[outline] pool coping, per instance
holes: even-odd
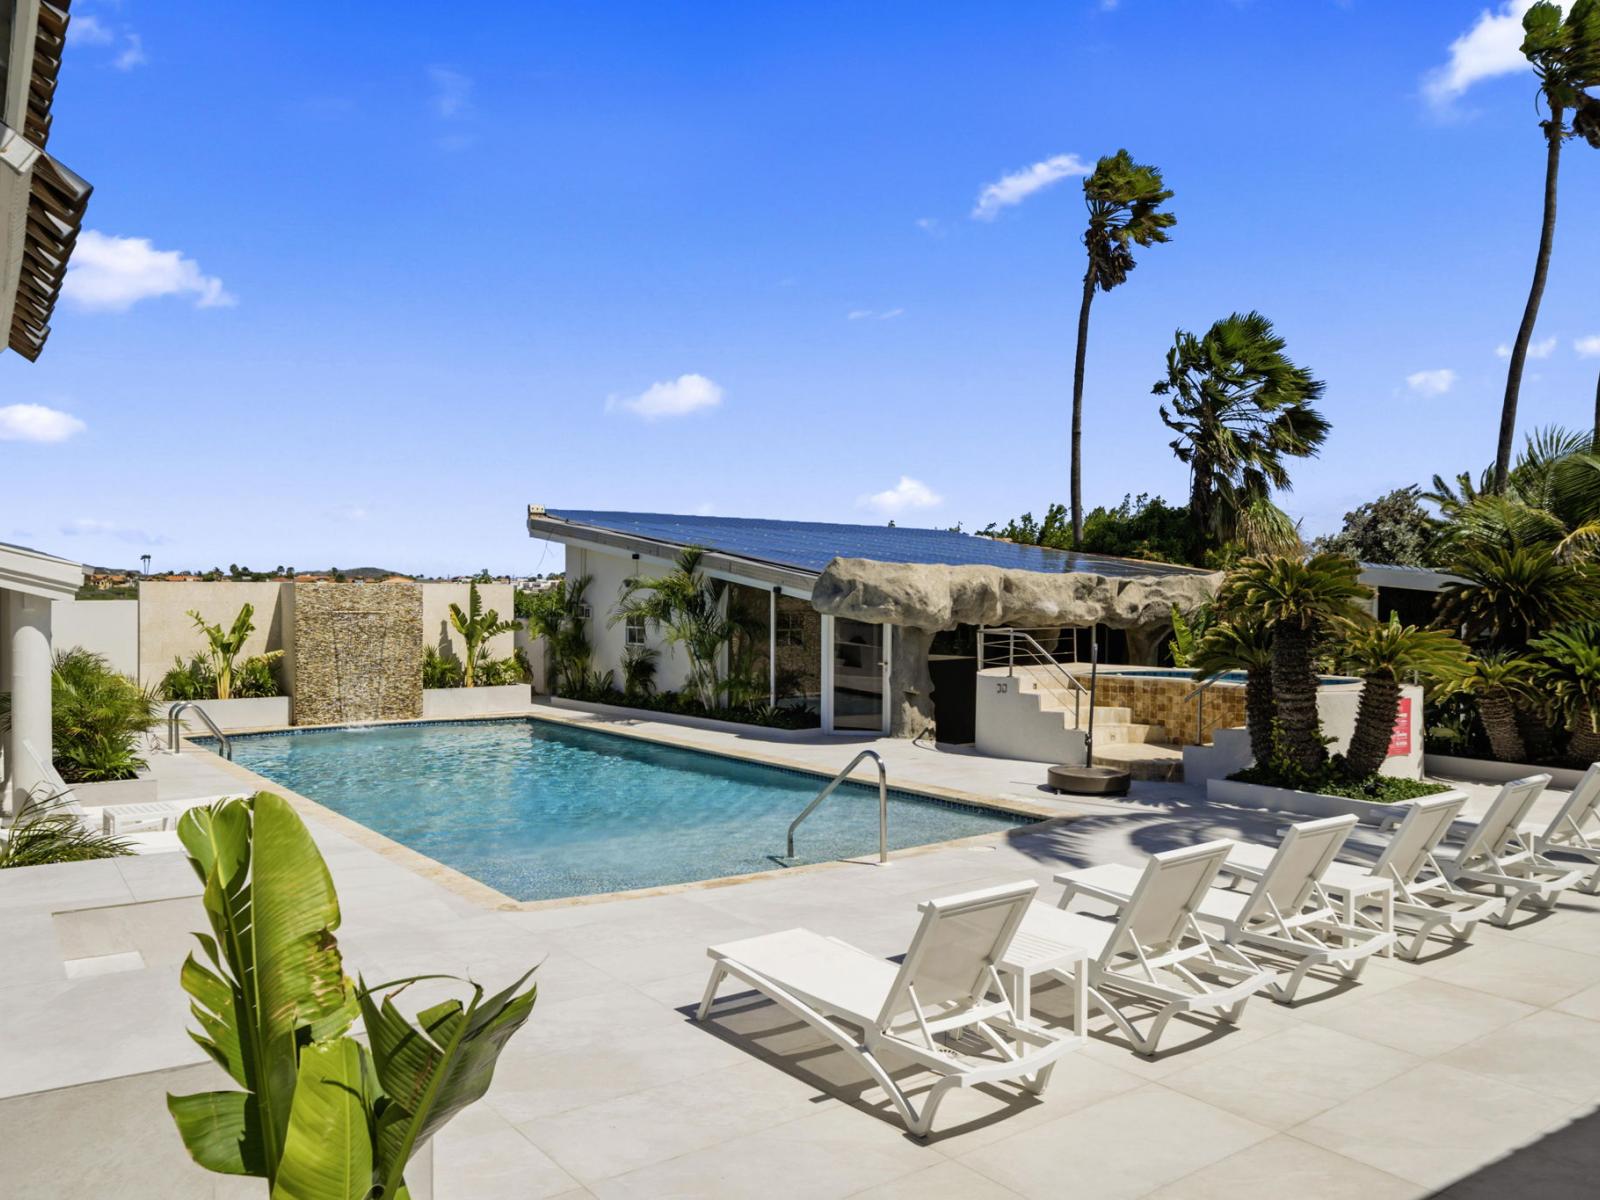
[[[486,909],[501,911],[528,911],[650,897],[735,885],[778,877],[855,866],[891,865],[899,859],[947,849],[997,842],[1022,829],[1036,829],[1077,819],[1079,815],[1009,798],[982,795],[932,784],[891,790],[1030,819],[1014,828],[889,851],[889,864],[878,864],[873,857],[848,858],[650,887],[536,900],[517,900],[463,872],[431,858],[273,780],[232,762],[186,735],[180,740],[195,752],[207,754],[230,773],[268,785],[265,789],[252,782],[252,791],[270,790],[283,796],[300,814],[311,816],[385,858]],[[607,717],[602,727],[594,715],[542,707],[501,713],[359,722],[361,727],[446,725],[539,720],[762,766],[782,768],[826,782],[833,776],[807,764],[735,749],[713,749],[643,730],[615,728]],[[315,725],[283,726],[231,731],[229,737],[342,730],[353,727],[347,722]],[[871,785],[852,772],[848,780]]]

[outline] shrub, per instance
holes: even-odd
[[[57,652],[52,673],[52,732],[54,765],[67,782],[94,782],[128,779],[147,764],[136,753],[137,736],[155,726],[157,701],[153,691],[112,670],[103,656],[80,649]]]

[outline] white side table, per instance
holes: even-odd
[[[1004,957],[995,967],[1019,1020],[1032,1021],[1031,997],[1034,979],[1055,974],[1071,984],[1073,996],[1072,1024],[1079,1046],[1087,1039],[1088,989],[1087,951],[1083,947],[1073,944],[1057,919],[1062,910],[1036,901],[1030,906]]]

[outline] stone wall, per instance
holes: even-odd
[[[1125,707],[1131,710],[1133,723],[1161,725],[1167,729],[1167,741],[1177,745],[1195,744],[1199,699],[1183,699],[1198,685],[1188,677],[1160,678],[1125,676],[1112,672],[1101,672],[1096,679],[1096,704],[1101,707]],[[1204,713],[1205,731],[1245,725],[1245,688],[1241,685],[1219,683],[1206,690]],[[1088,672],[1080,672],[1078,677],[1087,685]]]
[[[291,596],[293,640],[288,672],[295,725],[421,717],[422,709],[421,659],[423,627],[422,585],[412,582],[387,583],[314,583],[294,585]]]

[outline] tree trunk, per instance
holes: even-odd
[[[1280,749],[1291,764],[1304,771],[1314,771],[1326,758],[1316,706],[1316,679],[1312,669],[1312,631],[1285,622],[1274,630],[1272,653],[1272,689],[1279,726]]]
[[[1600,761],[1600,731],[1596,730],[1594,712],[1585,704],[1574,715],[1574,719],[1570,730],[1571,736],[1567,752],[1573,757],[1588,762]]]
[[[1209,472],[1202,469],[1202,464],[1197,460],[1191,466],[1189,509],[1192,542],[1191,557],[1196,564],[1201,563],[1211,537],[1212,515],[1211,503],[1212,497]]]
[[[1527,758],[1525,744],[1516,717],[1515,707],[1508,697],[1498,692],[1487,692],[1477,697],[1478,712],[1490,744],[1491,753],[1497,761],[1522,762]]]
[[[1375,775],[1387,757],[1399,705],[1400,689],[1398,681],[1388,674],[1364,676],[1355,725],[1345,757],[1345,770],[1351,778],[1359,780]]]
[[[1547,158],[1543,205],[1543,220],[1534,276],[1525,310],[1511,354],[1502,409],[1492,491],[1504,493],[1511,462],[1520,386],[1528,348],[1536,323],[1551,259],[1556,222],[1558,172],[1563,129],[1564,108],[1552,106],[1551,116],[1544,126],[1547,143]]]
[[[1246,722],[1252,751],[1257,765],[1265,765],[1273,756],[1273,726],[1274,706],[1270,673],[1269,669],[1257,668],[1247,671],[1245,698]]]
[[[1593,430],[1591,444],[1591,452],[1600,453],[1600,374],[1597,374]]]
[[[1085,275],[1077,334],[1071,419],[1070,471],[1070,502],[1072,525],[1072,545],[1075,550],[1082,545],[1083,516],[1081,485],[1081,436],[1084,383],[1090,313],[1094,292],[1094,274],[1092,262]]]

